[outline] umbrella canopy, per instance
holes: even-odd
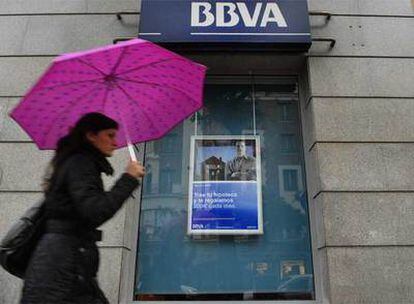
[[[118,143],[120,147],[126,146],[127,142],[137,143],[156,139],[161,137],[183,120],[202,107],[204,79],[206,68],[159,46],[141,39],[134,39],[129,41],[92,50],[62,55],[56,58],[48,69],[12,112],[11,116],[29,135],[40,149],[55,149],[58,139],[65,135],[81,116],[89,112],[99,112],[112,118],[120,123]]]

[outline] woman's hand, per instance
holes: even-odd
[[[144,176],[145,174],[145,167],[141,165],[142,164],[138,161],[133,161],[131,159],[126,169],[126,173],[127,173],[136,178],[140,178]]]

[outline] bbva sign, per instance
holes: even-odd
[[[288,25],[284,16],[278,4],[274,2],[269,2],[265,3],[259,2],[255,3],[254,9],[249,11],[246,2],[216,2],[214,6],[208,2],[191,2],[191,27],[208,27],[213,25],[216,27],[236,27],[241,21],[245,27],[267,27],[269,23],[273,23],[279,27],[286,28]]]
[[[157,43],[170,43],[180,47],[200,49],[201,50],[226,48],[230,45],[242,49],[258,49],[262,48],[271,49],[308,50],[311,44],[311,38],[307,0],[141,0],[141,11],[139,31],[139,36]]]

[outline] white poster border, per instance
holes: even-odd
[[[191,138],[190,153],[189,176],[188,208],[187,225],[187,234],[190,235],[263,235],[263,220],[262,197],[261,161],[260,136],[258,135],[193,135]],[[194,182],[195,158],[195,144],[197,140],[255,140],[256,164],[256,169],[257,195],[258,225],[258,229],[250,230],[243,230],[205,229],[207,230],[192,229],[192,215],[193,193],[193,184],[198,182]]]

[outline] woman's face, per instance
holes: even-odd
[[[116,139],[117,135],[117,130],[115,129],[105,129],[107,130],[102,130],[95,134],[91,132],[87,133],[87,139],[102,153],[107,157],[108,157],[112,156],[114,151],[117,147],[117,143]]]

